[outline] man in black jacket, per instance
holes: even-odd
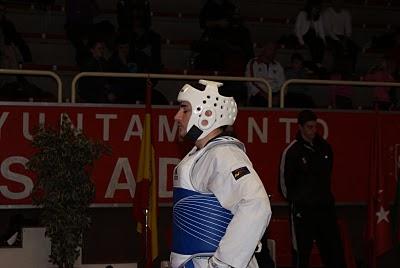
[[[327,141],[317,134],[317,116],[310,110],[304,110],[299,113],[298,118],[299,130],[295,139],[284,151],[282,155],[280,169],[280,183],[282,192],[284,196],[290,203],[290,216],[292,227],[292,235],[293,247],[296,252],[296,267],[301,268],[309,266],[310,253],[315,240],[319,250],[322,261],[327,268],[342,268],[346,267],[341,239],[336,217],[334,199],[331,189],[331,174],[333,163],[333,155],[331,147]]]

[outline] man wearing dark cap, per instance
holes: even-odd
[[[320,253],[321,259],[325,267],[330,268],[342,268],[346,267],[342,243],[340,237],[340,232],[337,223],[334,198],[331,189],[331,175],[333,163],[333,155],[331,147],[328,142],[321,137],[317,132],[317,116],[312,110],[303,110],[298,115],[299,130],[295,140],[289,144],[282,154],[280,169],[280,182],[281,190],[285,198],[289,201],[290,207],[290,213],[293,247],[296,252],[296,268],[302,268],[309,267],[310,254],[315,240]]]

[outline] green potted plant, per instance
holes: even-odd
[[[104,153],[108,153],[110,149],[100,142],[92,141],[82,133],[74,128],[66,114],[62,116],[59,130],[41,125],[33,137],[32,145],[37,150],[28,162],[28,168],[36,174],[37,178],[32,191],[33,204],[41,207],[41,223],[46,229],[46,235],[51,241],[51,253],[49,257],[51,262],[61,268],[72,268],[75,261],[79,256],[79,249],[82,245],[82,236],[90,226],[89,207],[95,196],[95,187],[90,178],[89,168],[93,166],[94,161]]]

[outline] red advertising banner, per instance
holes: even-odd
[[[34,175],[26,169],[26,164],[33,153],[31,142],[33,130],[41,123],[57,126],[62,113],[67,113],[75,127],[82,129],[87,136],[107,143],[112,149],[112,154],[103,157],[94,164],[93,177],[96,187],[96,197],[95,201],[96,205],[115,204],[131,204],[135,193],[137,166],[144,116],[144,106],[84,105],[63,104],[59,105],[39,104],[2,104],[0,108],[0,207],[31,205],[30,194],[35,179]],[[374,112],[339,112],[318,110],[320,132],[332,145],[334,152],[334,169],[332,183],[335,196],[338,203],[365,203],[367,199],[367,189],[371,144],[374,131]],[[239,139],[245,143],[248,154],[272,198],[273,203],[283,202],[278,185],[279,165],[281,152],[294,137],[297,130],[296,116],[298,111],[241,109],[235,124],[235,131]],[[172,171],[189,147],[177,141],[177,127],[173,119],[177,107],[153,107],[152,116],[153,143],[156,153],[156,165],[159,184],[159,197],[161,203],[170,203],[172,199]],[[396,154],[400,140],[400,114],[386,113],[381,115],[384,152],[383,161],[384,174],[388,177],[388,183],[395,185],[396,165]],[[394,187],[387,187],[394,191]]]

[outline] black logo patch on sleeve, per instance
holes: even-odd
[[[237,180],[244,176],[245,175],[250,174],[250,173],[249,169],[246,166],[239,168],[231,172],[236,181]]]

